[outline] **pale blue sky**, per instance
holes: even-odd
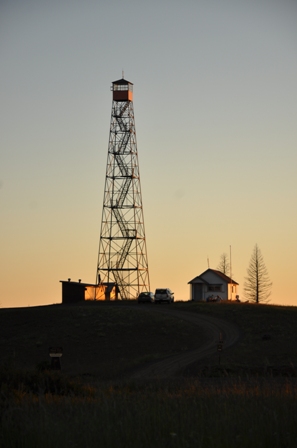
[[[186,300],[190,297],[187,282],[207,269],[207,257],[212,268],[217,268],[221,254],[232,246],[232,270],[242,297],[244,279],[255,242],[260,246],[273,286],[271,302],[297,305],[295,282],[297,261],[297,178],[297,1],[250,1],[119,1],[107,2],[86,0],[28,1],[2,1],[0,5],[0,92],[1,98],[0,173],[1,246],[0,305],[7,307],[61,302],[60,280],[69,278],[95,282],[112,99],[110,89],[111,82],[123,76],[134,84],[134,106],[151,283],[151,288],[168,287],[174,290],[176,298]]]

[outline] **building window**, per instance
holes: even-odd
[[[215,292],[222,292],[222,285],[209,285],[208,287],[208,291]]]

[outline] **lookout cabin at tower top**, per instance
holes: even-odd
[[[119,80],[112,82],[112,86],[111,89],[113,92],[113,100],[116,101],[133,101],[133,83],[129,82],[123,78]]]

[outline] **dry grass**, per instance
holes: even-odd
[[[243,381],[235,379],[221,382],[190,380],[184,380],[147,383],[116,383],[101,385],[94,394],[93,390],[83,396],[72,391],[68,394],[32,393],[15,390],[7,400],[2,387],[1,402],[0,445],[6,448],[20,447],[27,448],[40,447],[44,448],[57,447],[90,448],[100,446],[112,448],[150,448],[179,447],[224,448],[241,447],[245,448],[270,447],[295,448],[297,439],[297,385],[290,382],[282,382],[271,379],[252,379]]]
[[[0,387],[0,446],[7,448],[47,448],[56,447],[91,448],[99,446],[111,448],[162,448],[166,447],[191,448],[251,448],[295,448],[297,444],[297,377],[273,377],[270,372],[252,370],[258,367],[273,365],[296,366],[296,337],[295,332],[297,313],[295,308],[248,305],[244,304],[210,304],[176,303],[172,309],[209,314],[230,320],[240,328],[242,335],[238,345],[223,352],[220,369],[217,354],[192,367],[183,375],[171,380],[157,381],[122,381],[122,377],[132,369],[163,356],[199,346],[205,337],[195,327],[174,318],[148,312],[139,313],[130,303],[117,306],[102,304],[66,307],[56,306],[9,310],[0,310],[0,348],[1,352]],[[62,372],[37,372],[36,366],[48,361],[48,349],[49,345],[63,345]],[[197,377],[204,370],[204,377]]]

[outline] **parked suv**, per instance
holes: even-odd
[[[155,301],[156,305],[158,303],[166,302],[169,304],[174,302],[174,293],[168,288],[159,288],[161,289],[156,289],[155,294]]]

